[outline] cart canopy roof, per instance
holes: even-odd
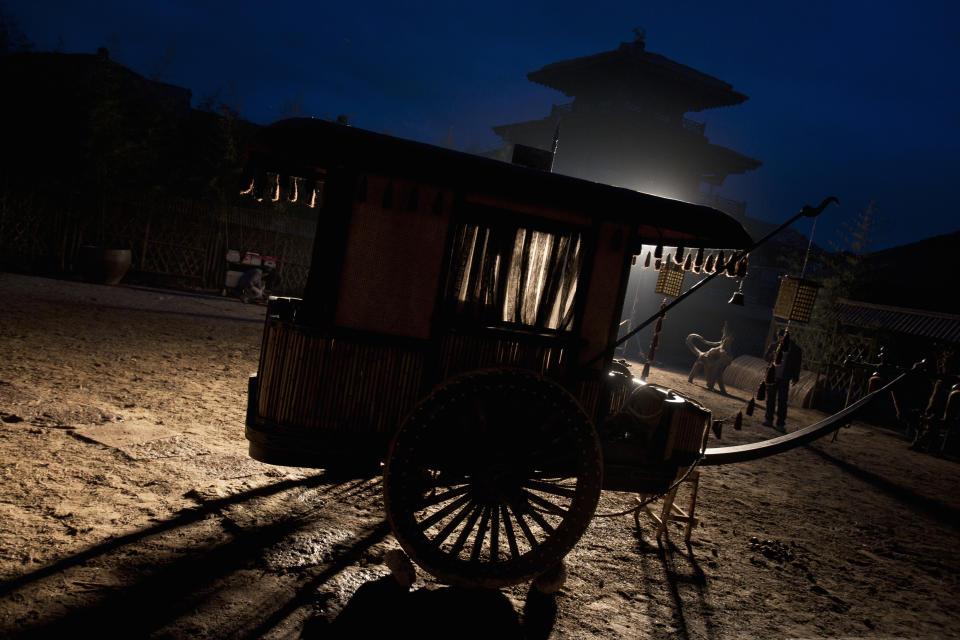
[[[254,136],[247,147],[247,170],[251,179],[256,180],[266,172],[299,177],[307,181],[323,180],[328,172],[339,169],[388,175],[448,185],[455,188],[482,192],[510,202],[577,212],[593,218],[628,222],[633,230],[630,240],[632,253],[640,253],[641,244],[732,249],[744,249],[752,245],[752,239],[735,219],[715,209],[549,172],[313,118],[294,118],[280,121],[263,129]]]

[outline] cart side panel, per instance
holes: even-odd
[[[271,318],[266,324],[260,368],[257,380],[256,414],[248,420],[247,433],[253,457],[270,463],[322,467],[357,459],[380,460],[397,425],[420,397],[424,366],[424,347],[418,343],[365,336],[338,335]]]
[[[628,251],[626,239],[630,229],[627,225],[609,221],[598,224],[596,245],[592,268],[589,272],[589,283],[586,296],[580,334],[584,341],[578,356],[581,363],[587,361],[615,341],[622,303],[628,257]],[[608,363],[604,360],[596,363],[596,368],[602,368]]]
[[[452,192],[432,185],[368,174],[363,201],[355,201],[347,241],[335,319],[335,326],[364,331],[416,338],[428,338],[443,263]]]

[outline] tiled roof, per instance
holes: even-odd
[[[915,336],[956,343],[960,343],[960,315],[897,307],[840,299],[836,305],[837,318],[841,323],[868,328],[875,328]]]

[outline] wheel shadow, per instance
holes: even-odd
[[[500,590],[445,587],[410,590],[400,585],[389,575],[361,585],[333,621],[322,615],[314,616],[304,627],[301,638],[306,640],[346,639],[386,637],[410,637],[429,640],[449,638],[495,640],[545,640],[553,630],[557,610],[554,596],[543,594],[530,587],[522,615],[518,613],[509,599]]]
[[[679,638],[691,638],[691,633],[688,619],[692,613],[700,619],[706,632],[706,638],[719,637],[719,630],[713,622],[713,609],[708,598],[708,583],[707,578],[696,557],[693,547],[689,542],[678,546],[668,535],[649,543],[638,529],[635,534],[637,549],[641,559],[641,568],[645,577],[647,598],[654,600],[664,600],[663,594],[658,592],[656,585],[658,572],[648,559],[654,557],[666,581],[660,583],[666,591],[666,596],[673,611],[673,623],[676,628],[672,635]],[[691,587],[696,593],[695,612],[688,611],[691,600],[688,594],[685,600],[683,591],[688,593]]]
[[[16,601],[47,591],[65,593],[57,613],[7,618],[0,626],[0,635],[33,638],[94,636],[101,638],[186,637],[209,634],[209,628],[216,629],[215,637],[260,638],[289,617],[297,608],[315,600],[317,589],[361,559],[372,546],[384,540],[391,530],[384,519],[356,532],[355,537],[333,548],[321,564],[288,570],[264,569],[263,551],[285,544],[298,532],[324,526],[324,514],[276,518],[261,525],[226,528],[221,522],[220,534],[199,545],[195,537],[185,536],[182,545],[163,545],[159,554],[144,550],[155,548],[151,536],[179,530],[218,513],[225,508],[294,489],[320,488],[325,493],[355,493],[357,486],[326,474],[299,480],[284,481],[225,498],[212,500],[153,526],[92,547],[0,585],[0,596]],[[82,599],[63,585],[81,585],[72,570],[77,567],[95,568],[107,584],[96,584],[96,592]],[[254,575],[268,582],[258,591],[249,585],[260,585]],[[217,624],[211,625],[206,616],[216,616]],[[118,563],[114,553],[125,556]],[[230,607],[231,615],[221,613]]]

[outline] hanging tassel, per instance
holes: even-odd
[[[703,271],[706,273],[711,273],[714,271],[715,259],[715,255],[711,254],[707,259]]]
[[[644,268],[649,268],[651,264],[651,253],[647,252],[644,263]]]
[[[755,399],[751,398],[748,403],[746,409],[746,415],[748,416],[752,416],[754,412],[755,406]]]
[[[687,254],[683,267],[685,271],[690,271],[692,267],[693,259],[693,258],[692,254]]]
[[[745,278],[747,274],[747,257],[743,257],[737,264],[737,277],[741,278]]]
[[[736,277],[737,267],[739,263],[732,259],[727,262],[726,276],[732,278]]]
[[[742,430],[743,415],[742,411],[738,411],[734,423],[734,430]]]
[[[684,247],[677,246],[674,258],[675,264],[679,265],[683,263]]]
[[[759,386],[757,391],[756,396],[757,401],[764,401],[766,397],[766,382],[761,382]]]
[[[653,360],[655,353],[655,348],[652,344],[649,350],[647,355],[648,359],[648,363]]]
[[[725,269],[725,263],[724,252],[720,251],[717,255],[715,266],[716,271],[721,272]]]
[[[655,333],[652,339],[651,344],[651,354],[653,349],[656,349],[659,345],[659,334]]]

